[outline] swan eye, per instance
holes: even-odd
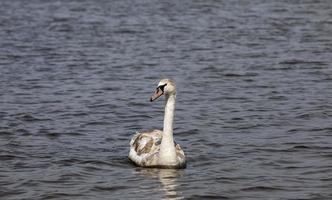
[[[157,88],[160,88],[163,93],[164,91],[164,87],[168,84],[163,84],[165,85],[161,85]]]

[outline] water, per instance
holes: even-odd
[[[110,1],[104,0],[86,1],[2,0],[0,6],[0,197],[7,200],[22,199],[270,199],[332,199],[332,64],[332,4],[329,0],[313,1],[267,1],[263,0],[201,1],[196,0],[172,1]],[[175,137],[186,153],[188,162],[187,168],[183,170],[165,170],[136,168],[128,162],[129,140],[135,131],[157,128],[162,130],[163,110],[163,98],[151,104],[149,98],[161,77],[169,77],[175,80],[178,88],[175,122]]]

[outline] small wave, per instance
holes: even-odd
[[[300,174],[305,175],[321,174],[330,174],[332,171],[330,167],[328,168],[318,168],[316,169],[312,167],[308,167],[309,170],[306,171]]]
[[[247,187],[242,189],[242,191],[269,191],[284,190],[276,187],[260,186],[253,186],[251,187]]]
[[[234,117],[230,119],[233,121],[243,121],[245,119],[241,117]]]
[[[66,132],[63,134],[73,136],[79,136],[84,135],[84,134],[77,132]]]
[[[103,125],[109,125],[110,122],[102,121],[91,121],[93,122],[89,122],[84,125],[88,126]]]
[[[324,128],[292,128],[287,131],[289,133],[304,132],[320,132],[327,133],[327,134],[331,132],[332,130],[332,128],[331,127],[328,127]]]
[[[197,200],[206,199],[221,199],[219,200],[226,199],[230,199],[229,197],[220,195],[193,195],[188,198],[189,199]]]
[[[328,146],[324,146],[310,145],[296,145],[292,147],[287,150],[302,150],[306,149],[317,150],[331,150],[332,148],[332,147]]]
[[[213,66],[209,66],[207,67],[206,67],[199,71],[199,72],[203,72],[206,71],[215,73],[222,72],[224,69],[220,67]]]
[[[242,74],[228,73],[224,74],[224,76],[229,77],[255,77],[259,75],[258,73],[252,72],[247,72]]]
[[[54,164],[60,165],[63,166],[71,166],[75,164],[78,164],[81,160],[74,158],[65,158],[67,159],[63,159],[55,161]]]
[[[10,135],[14,133],[10,131],[0,131],[0,135]]]
[[[95,187],[91,190],[98,191],[114,191],[126,189],[129,187],[123,186],[93,186]]]
[[[86,161],[81,161],[80,164],[87,164],[102,165],[111,165],[111,163],[105,161],[95,160],[84,160]]]
[[[289,65],[304,64],[320,65],[326,65],[326,63],[321,61],[313,61],[303,60],[293,59],[289,59],[291,60],[286,60],[279,62],[279,64],[284,65]],[[289,69],[291,69],[290,67]]]
[[[304,145],[298,145],[291,148],[292,149],[308,149],[311,147]]]
[[[111,104],[107,103],[103,103],[101,104],[97,104],[87,105],[88,108],[103,108],[112,109],[116,109],[118,106]]]
[[[65,199],[67,197],[76,197],[85,196],[85,194],[83,193],[73,193],[57,192],[52,192],[41,196],[42,198],[40,199],[46,199],[44,200],[53,199]]]
[[[183,136],[190,136],[194,135],[199,134],[199,130],[197,129],[192,129],[190,130],[179,132],[176,134]]]
[[[6,161],[10,160],[21,159],[25,157],[9,154],[2,154],[4,155],[0,155],[0,160],[2,161]]]
[[[16,117],[19,120],[27,122],[31,122],[42,121],[46,121],[50,119],[44,119],[38,118],[32,115],[33,114],[25,113],[19,113],[21,114],[17,114]]]
[[[33,134],[28,130],[23,128],[20,128],[16,130],[16,132],[22,134],[24,136],[28,136]]]

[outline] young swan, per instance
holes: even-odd
[[[166,102],[165,106],[164,121],[163,131],[157,130],[150,131],[138,133],[134,135],[130,142],[130,146],[129,159],[134,163],[139,166],[144,167],[167,168],[186,168],[186,162],[184,153],[179,144],[175,144],[173,137],[173,121],[175,105],[176,93],[176,88],[174,83],[169,79],[162,79],[159,83],[155,91],[150,100],[151,102],[163,95],[165,95]]]

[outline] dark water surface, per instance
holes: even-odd
[[[8,200],[19,199],[247,199],[332,199],[332,0],[280,1],[253,0],[207,1],[190,0],[176,1],[129,1],[123,0],[115,1],[99,0],[93,1],[1,0],[0,5],[0,198]],[[178,85],[178,91],[175,121],[175,138],[182,146],[187,155],[188,165],[185,170],[157,170],[136,168],[128,162],[129,140],[135,131],[157,128],[162,130],[163,110],[163,99],[151,104],[149,98],[161,77],[172,77]]]

